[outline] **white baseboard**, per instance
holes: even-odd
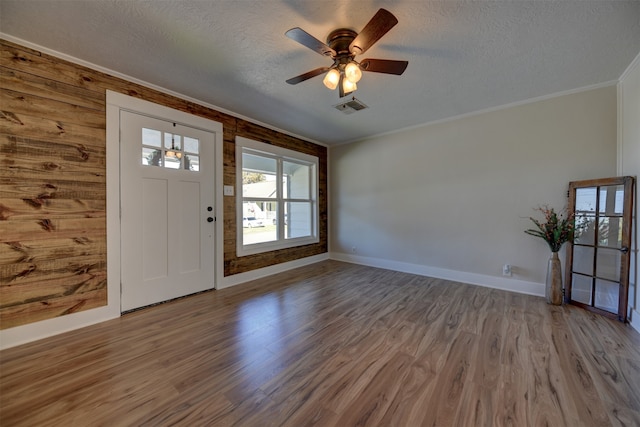
[[[116,318],[120,316],[119,307],[103,307],[76,313],[32,323],[7,329],[0,330],[0,350],[1,350],[42,339]]]
[[[223,289],[243,283],[287,271],[296,268],[312,264],[329,259],[329,254],[327,253],[317,255],[304,258],[259,269],[224,277],[217,284],[216,289]]]
[[[367,257],[351,255],[351,254],[331,252],[330,259],[381,268],[425,276],[465,283],[520,293],[529,295],[540,296],[544,296],[544,284],[502,277],[498,277],[473,273],[452,270],[435,267]]]

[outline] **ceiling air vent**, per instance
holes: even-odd
[[[344,103],[339,104],[334,107],[345,114],[351,114],[357,111],[359,111],[369,107],[354,97],[352,99]]]

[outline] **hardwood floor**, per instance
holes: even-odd
[[[213,426],[640,426],[640,335],[630,327],[571,306],[551,307],[541,298],[339,262],[327,261],[228,289],[201,294],[131,313],[115,320],[0,352],[0,425],[5,426],[127,426],[204,425]]]

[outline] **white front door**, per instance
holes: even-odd
[[[121,310],[126,311],[209,289],[214,288],[214,239],[215,224],[214,193],[215,137],[213,133],[122,110],[120,115],[121,215],[121,283],[122,289]]]

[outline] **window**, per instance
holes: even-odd
[[[194,138],[173,133],[164,132],[160,130],[147,128],[142,128],[142,164],[146,166],[151,166],[162,167],[170,169],[178,169],[194,171],[199,171],[199,140]]]
[[[317,180],[318,158],[305,154],[240,137],[236,137],[237,177],[237,199],[238,211],[237,250],[239,256],[298,246],[318,242],[318,185]]]
[[[634,179],[629,177],[610,178],[569,182],[569,202],[570,212],[576,216],[576,223],[581,226],[569,243],[567,254],[567,271],[565,283],[566,301],[589,310],[626,322],[628,313],[630,250],[632,238],[631,232]]]

